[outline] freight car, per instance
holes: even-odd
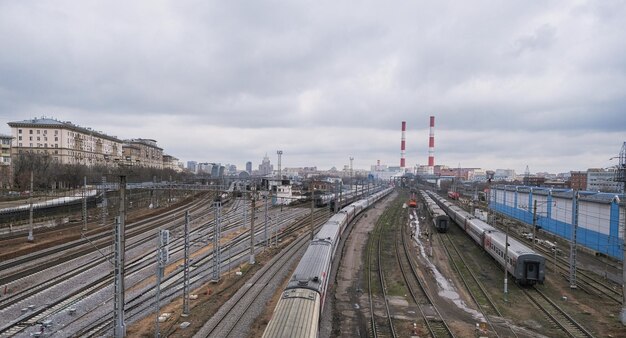
[[[346,227],[354,218],[358,214],[381,198],[390,193],[391,188],[387,188],[349,205],[333,216],[324,224],[311,242],[290,279],[286,288],[276,306],[272,318],[264,332],[263,337],[318,337],[319,321],[326,296],[326,290],[333,260],[336,253],[337,247]]]
[[[479,245],[514,277],[517,283],[521,285],[532,285],[538,283],[542,284],[545,279],[545,258],[541,255],[512,237],[508,237],[508,250],[504,250],[507,241],[506,234],[494,227],[479,219],[457,206],[429,191],[428,193],[440,206],[460,228],[464,231]],[[505,265],[505,253],[507,258],[507,261]]]

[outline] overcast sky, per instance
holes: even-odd
[[[45,116],[71,122],[122,138],[151,138],[167,153],[181,159],[235,164],[242,170],[249,159],[255,169],[266,152],[275,165],[277,149],[283,149],[282,167],[310,166],[343,168],[353,156],[355,168],[368,168],[379,160],[384,164],[399,166],[401,121],[407,121],[407,166],[427,164],[429,115],[436,115],[435,162],[455,167],[510,168],[522,174],[527,165],[531,172],[561,172],[613,165],[626,137],[626,3],[622,1],[265,1],[0,1],[0,133],[10,133],[7,122]]]

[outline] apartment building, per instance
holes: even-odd
[[[12,136],[0,134],[0,189],[5,189],[10,188],[11,184],[10,178],[12,177],[11,172],[12,168],[11,163],[11,144]]]
[[[129,162],[136,166],[163,169],[163,149],[157,146],[157,141],[150,139],[143,139],[139,138],[137,139],[126,140],[123,146],[123,154],[125,161]]]
[[[170,169],[175,171],[176,172],[182,172],[183,170],[181,166],[179,164],[179,159],[175,157],[170,155],[164,154],[163,157],[163,168],[166,169]]]
[[[11,153],[14,157],[26,152],[48,155],[62,164],[76,164],[90,166],[98,165],[113,166],[115,161],[122,158],[122,151],[123,141],[113,136],[107,135],[101,132],[75,125],[68,121],[60,121],[50,118],[43,117],[9,123],[13,139],[11,146]]]

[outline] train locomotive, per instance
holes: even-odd
[[[449,224],[449,216],[440,208],[438,204],[423,191],[420,191],[422,197],[425,202],[426,207],[432,220],[433,224],[435,228],[438,232],[443,233],[447,232]]]
[[[468,212],[438,196],[434,193],[429,191],[428,193],[450,217],[462,229],[479,245],[502,266],[505,266],[505,256],[506,234],[496,228],[473,216]],[[542,284],[545,279],[545,258],[524,244],[509,236],[508,239],[508,250],[506,250],[507,261],[506,268],[519,285],[533,285],[537,283]]]
[[[326,290],[334,256],[337,252],[337,247],[347,225],[362,211],[390,192],[392,188],[387,188],[355,202],[347,206],[324,223],[309,245],[291,277],[276,306],[273,315],[264,332],[263,337],[318,337],[319,322],[326,294]]]

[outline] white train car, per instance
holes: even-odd
[[[295,270],[275,309],[274,313],[263,334],[263,338],[280,337],[317,337],[319,329],[319,321],[324,304],[329,275],[338,244],[348,224],[353,220],[356,215],[384,196],[391,192],[391,187],[377,192],[366,198],[355,202],[342,209],[339,213],[331,217],[322,227],[311,242]]]

